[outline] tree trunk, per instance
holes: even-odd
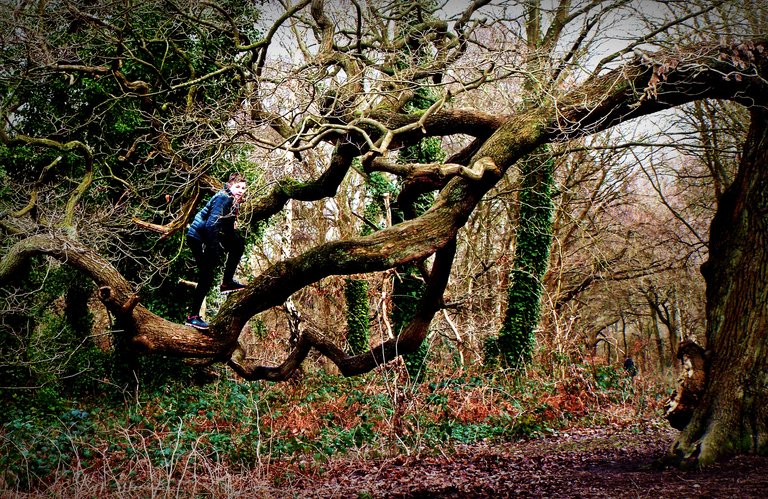
[[[623,312],[621,314],[621,325],[622,329],[621,331],[622,339],[623,353],[625,356],[629,356],[629,348],[627,338],[627,329],[626,318]]]
[[[345,286],[344,290],[346,301],[347,325],[347,341],[350,354],[354,355],[362,353],[369,349],[370,327],[369,321],[370,309],[368,299],[368,282],[364,279],[358,279],[348,278],[345,282]]]
[[[672,316],[670,322],[671,326],[669,331],[670,335],[670,359],[676,358],[678,346],[685,336],[685,332],[683,328],[681,310],[677,290],[673,289],[671,308],[671,312]]]
[[[652,303],[650,308],[651,316],[651,326],[657,349],[658,357],[658,364],[661,372],[663,372],[667,364],[665,357],[665,352],[661,330],[660,331],[658,314],[657,310]]]
[[[554,188],[554,159],[547,157],[534,156],[521,162],[522,174],[522,189],[520,195],[520,218],[517,238],[514,250],[513,269],[509,278],[510,286],[507,291],[507,306],[504,321],[497,338],[489,340],[486,344],[486,356],[490,361],[497,360],[510,367],[519,367],[528,363],[531,359],[535,343],[535,332],[541,316],[541,300],[543,292],[543,278],[547,268],[552,240],[552,219],[553,209],[552,192]],[[547,148],[541,152],[548,152]]]
[[[766,105],[768,62],[765,39],[722,45],[708,45],[638,56],[622,66],[593,77],[560,98],[530,107],[507,117],[491,117],[479,111],[446,110],[423,114],[383,112],[379,115],[397,138],[377,154],[368,144],[361,148],[358,133],[337,137],[328,169],[311,183],[284,179],[269,193],[256,199],[244,215],[256,230],[260,222],[281,211],[289,200],[311,201],[333,196],[352,166],[353,159],[363,153],[374,162],[396,146],[413,143],[417,137],[466,133],[477,138],[476,144],[462,152],[462,175],[425,172],[434,184],[442,187],[433,206],[419,217],[362,237],[352,237],[315,246],[301,254],[279,261],[251,279],[246,289],[225,301],[207,333],[167,321],[142,306],[140,293],[110,262],[72,236],[78,234],[69,227],[62,231],[40,226],[31,235],[15,242],[0,259],[0,286],[8,284],[33,255],[49,255],[84,272],[99,285],[99,296],[110,312],[124,324],[124,334],[140,352],[202,358],[226,362],[246,379],[286,380],[314,348],[334,362],[346,377],[367,372],[405,352],[414,352],[426,336],[431,319],[440,308],[455,252],[456,235],[485,195],[513,165],[543,145],[583,137],[627,121],[699,99],[724,97],[749,106]],[[753,247],[765,252],[761,230],[739,230],[737,221],[751,229],[762,226],[761,214],[751,208],[766,206],[759,198],[765,179],[764,137],[755,124],[736,186],[724,197],[730,200],[713,223],[712,267],[707,275],[711,301],[710,346],[726,360],[715,359],[713,373],[725,373],[725,381],[713,382],[708,400],[721,427],[728,429],[729,420],[719,412],[731,406],[719,403],[730,396],[749,401],[737,406],[739,416],[761,401],[765,383],[751,373],[764,371],[759,359],[765,302],[758,285],[766,255],[748,253]],[[296,347],[280,366],[258,366],[237,341],[248,319],[285,301],[295,292],[328,276],[377,272],[424,260],[433,254],[436,258],[418,314],[401,335],[352,358],[313,329],[302,335]],[[726,440],[711,438],[709,409],[701,409],[693,419],[698,428],[680,440],[679,452],[690,456],[697,437],[708,438],[708,449]],[[65,150],[68,144],[8,132],[0,126],[0,143],[10,147],[33,145]],[[759,401],[746,389],[740,397],[730,391],[738,373],[751,382],[742,384],[756,388]],[[7,218],[0,220],[2,230],[21,236],[25,231]],[[764,125],[765,117],[754,111],[758,125]],[[738,301],[749,292],[754,303]],[[729,226],[734,225],[734,236],[727,238]]]
[[[768,362],[766,339],[768,334],[768,220],[768,111],[755,106],[751,111],[752,120],[736,179],[723,196],[711,225],[709,261],[701,267],[707,286],[707,327],[706,331],[708,368],[704,393],[688,424],[672,446],[668,456],[673,462],[685,465],[705,465],[733,453],[768,453]]]

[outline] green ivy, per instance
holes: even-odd
[[[345,294],[347,306],[347,320],[348,332],[347,339],[351,354],[359,354],[369,349],[370,327],[369,323],[370,309],[367,296],[367,281],[359,279],[349,279],[345,283]],[[365,204],[364,215],[365,219],[368,223],[362,224],[361,235],[369,235],[374,231],[370,224],[375,224],[377,220],[382,219],[385,214],[384,196],[392,193],[393,189],[392,183],[388,181],[384,175],[378,172],[373,172],[367,179],[366,186],[370,200]],[[355,162],[359,165],[359,159],[355,158]]]
[[[553,205],[551,192],[554,186],[554,161],[550,158],[543,161],[537,161],[536,156],[522,162],[523,179],[520,197],[519,229],[508,291],[508,301],[504,322],[497,338],[491,338],[485,342],[485,359],[492,365],[500,362],[508,367],[520,367],[530,361],[535,343],[535,330],[539,323],[541,310],[542,280],[547,268],[552,237],[552,223]]]
[[[369,337],[370,333],[369,318],[368,287],[367,281],[363,279],[357,279],[347,278],[345,284],[345,294],[347,306],[347,341],[349,345],[350,353],[354,355],[362,353],[369,349]]]
[[[392,321],[397,335],[401,334],[404,329],[416,314],[419,302],[425,290],[424,282],[417,277],[418,270],[414,264],[398,268],[399,277],[395,279],[392,300]],[[416,351],[403,356],[407,371],[410,377],[414,382],[419,383],[427,378],[427,369],[428,343],[424,340]]]
[[[409,265],[398,269],[401,278],[396,280],[393,292],[393,321],[395,329],[399,334],[415,314],[418,303],[425,289],[425,283],[416,277],[418,271],[415,265]],[[447,155],[442,148],[442,143],[439,137],[422,138],[418,143],[401,150],[398,156],[398,162],[431,163],[444,161]],[[426,379],[428,372],[427,368],[428,344],[424,340],[417,350],[403,356],[407,370],[412,380],[418,383]],[[422,110],[427,108],[438,99],[429,88],[419,88],[414,99],[408,105],[405,109]],[[412,210],[417,217],[425,212],[434,202],[434,193],[424,193],[418,197]],[[404,217],[405,207],[398,207],[393,213],[393,220],[402,221]]]
[[[396,194],[396,189],[393,183],[388,180],[381,172],[373,172],[367,177],[366,184],[369,199],[364,208],[364,216],[366,221],[361,230],[361,235],[365,236],[371,234],[374,230],[370,224],[377,225],[379,229],[383,229],[385,225],[383,221],[386,215],[385,195],[394,198]]]
[[[22,286],[39,290],[26,300],[27,309],[4,313],[0,327],[0,351],[3,361],[0,365],[0,376],[4,380],[0,396],[9,402],[0,418],[4,420],[26,412],[53,413],[59,410],[64,396],[80,396],[96,392],[99,381],[107,376],[111,354],[96,347],[91,338],[92,317],[87,304],[93,290],[93,282],[73,269],[38,257],[30,262],[28,271],[22,273]]]
[[[87,440],[93,433],[93,424],[89,413],[73,407],[52,418],[55,423],[48,425],[48,420],[32,419],[28,417],[15,418],[3,426],[4,438],[0,445],[0,470],[4,470],[1,477],[12,480],[10,484],[22,490],[27,490],[43,481],[51,474],[62,468],[74,467],[75,463],[87,467],[93,457],[89,449],[78,450],[78,444]]]

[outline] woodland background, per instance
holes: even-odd
[[[663,410],[679,376],[678,345],[684,338],[704,342],[705,284],[699,270],[708,255],[708,231],[720,195],[734,177],[750,117],[743,105],[704,99],[587,137],[550,146],[553,177],[551,241],[530,362],[509,369],[487,360],[487,344],[503,326],[520,224],[522,178],[511,171],[485,196],[458,233],[456,255],[442,309],[430,325],[423,358],[392,361],[367,374],[346,378],[324,357],[314,352],[289,382],[245,381],[221,364],[164,355],[133,356],[121,344],[120,327],[98,299],[94,283],[58,261],[40,256],[0,290],[0,392],[5,408],[0,417],[0,490],[135,495],[233,494],[259,483],[287,490],[344,460],[363,463],[396,456],[420,458],[450,454],[465,445],[534,439],[588,427],[664,428]],[[222,179],[235,169],[249,176],[248,199],[257,200],[282,183],[323,177],[332,147],[319,141],[298,153],[264,123],[244,122],[249,102],[239,101],[237,78],[185,76],[206,90],[194,111],[179,112],[193,95],[171,66],[190,64],[196,50],[227,50],[228,33],[200,42],[164,9],[208,12],[216,21],[219,9],[229,9],[244,34],[258,41],[288,4],[228,1],[216,8],[204,3],[140,2],[130,23],[150,55],[168,51],[161,76],[171,82],[167,107],[157,111],[172,149],[153,135],[140,89],[129,86],[142,76],[131,59],[120,69],[134,80],[82,68],[29,75],[26,87],[17,83],[21,31],[36,22],[51,27],[62,52],[88,46],[86,24],[109,18],[90,3],[77,4],[40,1],[37,12],[24,2],[3,4],[3,69],[0,73],[6,133],[18,125],[25,134],[65,142],[76,137],[92,144],[99,167],[82,207],[69,211],[64,202],[88,172],[76,150],[36,143],[19,147],[6,135],[0,147],[1,209],[24,223],[31,192],[38,198],[33,217],[51,227],[74,213],[77,231],[106,254],[141,291],[142,304],[163,318],[182,323],[195,274],[182,230],[163,234],[156,227],[172,224],[193,178]],[[258,365],[279,365],[293,346],[296,318],[348,349],[356,315],[351,303],[367,302],[368,341],[374,345],[394,335],[402,313],[419,296],[401,283],[422,278],[414,269],[397,268],[377,273],[327,277],[292,294],[289,304],[269,309],[249,321],[239,339]],[[748,2],[586,2],[571,6],[578,28],[598,23],[556,84],[563,92],[579,81],[581,70],[628,46],[621,56],[641,57],[651,48],[671,48],[718,33],[722,38],[765,34],[766,7]],[[334,196],[314,201],[289,199],[283,210],[259,224],[240,221],[249,244],[238,274],[243,282],[287,257],[300,254],[324,242],[352,237],[391,225],[400,185],[395,177],[358,171],[344,178]],[[512,68],[523,67],[524,6],[539,5],[546,25],[558,6],[535,2],[490,2],[498,18],[478,27],[466,52],[451,68],[457,82],[491,59],[502,76],[456,94],[449,105],[505,117],[520,107],[529,83]],[[306,69],[287,39],[313,40],[298,14],[295,24],[275,34],[260,96],[275,110],[317,107],[321,96],[309,94]],[[468,146],[467,135],[424,140],[401,154],[401,162],[445,161]],[[470,3],[425,3],[424,9],[456,18]],[[154,36],[193,41],[189,47],[153,46]],[[207,298],[206,315],[213,317],[226,298],[214,291]],[[326,9],[339,19],[357,3],[326,2]],[[581,32],[576,27],[560,40],[565,48]],[[4,252],[16,234],[4,223]],[[636,373],[623,368],[627,357],[635,361]],[[198,203],[215,191],[200,189]],[[22,93],[28,105],[12,107]],[[192,168],[179,176],[179,161]],[[45,174],[56,169],[55,183]]]

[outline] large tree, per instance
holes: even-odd
[[[764,198],[767,50],[764,38],[726,41],[705,39],[652,52],[631,50],[673,24],[649,27],[649,35],[602,60],[590,74],[562,94],[553,92],[496,114],[451,105],[457,95],[508,81],[518,70],[497,60],[505,54],[487,51],[512,12],[488,0],[472,1],[449,22],[419,13],[419,2],[350,3],[337,12],[320,0],[305,1],[273,11],[274,23],[257,30],[247,3],[206,1],[95,4],[64,1],[3,5],[3,125],[0,132],[7,164],[3,177],[19,187],[3,190],[3,257],[0,263],[0,284],[12,291],[13,279],[37,256],[49,256],[81,271],[99,286],[99,295],[132,348],[146,354],[165,354],[224,362],[246,379],[286,380],[314,348],[335,363],[344,375],[360,374],[419,347],[441,306],[456,250],[457,235],[486,194],[521,160],[544,145],[578,139],[634,119],[701,99],[728,99],[751,108],[752,124],[737,179],[725,193],[712,226],[712,247],[705,273],[707,279],[709,372],[705,395],[673,451],[688,460],[708,462],[729,451],[765,451],[767,414],[760,409],[768,388],[762,381],[766,313]],[[224,302],[206,335],[153,313],[142,301],[149,279],[136,241],[147,237],[170,238],[185,226],[205,189],[216,186],[215,177],[255,146],[288,152],[303,166],[315,159],[322,169],[308,179],[280,178],[249,202],[243,219],[254,232],[292,200],[313,201],[334,196],[348,177],[382,172],[402,179],[402,201],[436,190],[435,200],[426,212],[365,236],[349,236],[316,245],[250,276],[247,289]],[[307,327],[280,366],[255,365],[239,338],[249,319],[286,301],[292,294],[329,276],[380,272],[433,257],[425,288],[409,324],[399,335],[361,354],[350,355],[315,329]],[[394,154],[426,137],[469,137],[444,164],[396,163]],[[445,93],[426,110],[407,111],[425,77]],[[423,19],[404,33],[393,29],[400,17]],[[286,32],[298,37],[293,51],[276,51]]]

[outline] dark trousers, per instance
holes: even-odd
[[[190,311],[190,315],[199,315],[203,301],[213,285],[216,271],[220,265],[224,252],[227,256],[222,280],[224,284],[232,281],[236,270],[244,251],[245,243],[243,238],[238,234],[225,240],[206,243],[192,237],[187,237],[187,242],[193,254],[198,269],[197,284],[194,292]]]

